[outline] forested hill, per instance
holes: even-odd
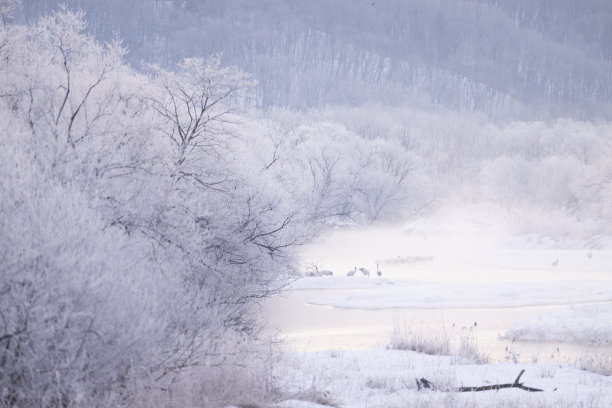
[[[260,0],[62,0],[71,8],[85,10],[90,30],[100,41],[120,37],[129,48],[128,62],[137,67],[143,62],[155,62],[170,68],[185,56],[199,56],[222,52],[224,62],[253,73],[258,82],[254,103],[259,107],[281,105],[301,108],[335,103],[359,105],[366,101],[389,103],[408,102],[424,107],[440,106],[454,109],[481,110],[497,113],[533,113],[537,116],[559,115],[583,118],[612,115],[612,2],[605,0]],[[60,0],[24,0],[18,11],[18,18],[32,20],[56,7]]]

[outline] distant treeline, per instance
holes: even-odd
[[[88,30],[104,42],[120,36],[130,51],[126,59],[138,68],[144,62],[153,62],[169,68],[186,56],[203,56],[222,52],[224,62],[254,74],[259,83],[250,104],[258,107],[285,106],[300,108],[331,104],[359,105],[364,102],[405,103],[424,108],[441,107],[527,118],[561,116],[586,118],[610,115],[612,93],[612,3],[605,0],[572,1],[568,0],[419,0],[415,1],[325,0],[304,1],[290,0],[233,0],[223,1],[201,0],[99,0],[89,1],[70,0],[61,2],[87,13]],[[25,0],[18,10],[20,18],[31,20],[54,9],[61,0]]]

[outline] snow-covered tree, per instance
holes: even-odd
[[[0,235],[2,239],[0,289],[2,322],[0,326],[1,404],[11,406],[137,405],[145,391],[168,399],[172,389],[193,378],[194,372],[242,363],[259,331],[254,304],[277,288],[276,277],[291,270],[291,248],[311,235],[296,212],[293,197],[282,192],[266,173],[255,173],[233,155],[238,138],[225,129],[237,105],[236,92],[248,85],[245,74],[219,66],[218,59],[188,60],[174,73],[158,70],[150,77],[135,73],[121,61],[123,48],[115,42],[104,48],[83,33],[82,14],[63,10],[42,19],[34,26],[2,26],[0,96],[2,163]]]

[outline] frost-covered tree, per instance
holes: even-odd
[[[0,346],[0,404],[8,406],[96,406],[145,405],[148,397],[162,405],[180,383],[198,393],[197,382],[206,381],[194,375],[241,364],[260,332],[254,304],[277,288],[276,277],[291,270],[293,246],[304,242],[311,234],[295,205],[297,198],[286,193],[267,172],[257,172],[235,156],[240,137],[226,130],[237,104],[236,93],[248,85],[245,74],[219,66],[218,59],[185,61],[175,73],[157,70],[149,77],[135,73],[122,62],[123,48],[115,42],[104,48],[83,33],[82,14],[64,10],[46,16],[33,26],[2,25],[0,99],[2,162],[1,204]]]

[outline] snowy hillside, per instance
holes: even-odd
[[[222,53],[224,63],[234,64],[255,76],[259,82],[253,104],[262,107],[277,105],[303,107],[338,103],[358,106],[367,101],[407,103],[424,107],[439,107],[533,116],[562,114],[577,117],[591,117],[609,114],[612,91],[612,4],[606,1],[500,0],[421,0],[417,1],[369,0],[299,1],[295,0],[165,1],[90,1],[68,0],[66,5],[85,10],[90,32],[104,42],[119,36],[129,49],[128,61],[138,67],[143,62],[154,62],[170,67],[185,57]],[[27,0],[19,10],[21,17],[29,20],[53,10],[60,0]]]

